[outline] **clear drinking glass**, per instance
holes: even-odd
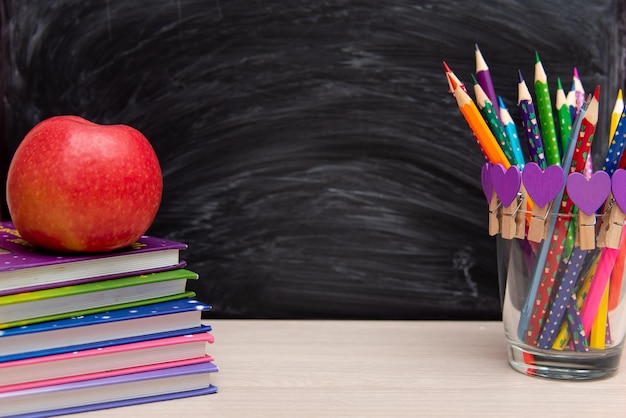
[[[561,215],[551,214],[548,220],[555,226],[554,233],[540,243],[532,242],[525,238],[504,239],[501,235],[497,235],[498,274],[501,288],[503,321],[508,350],[509,362],[514,369],[527,375],[566,380],[588,380],[608,377],[618,372],[626,328],[626,322],[623,279],[625,246],[623,234],[618,246],[581,249],[576,240],[576,227],[572,215]],[[596,241],[601,242],[603,238],[596,235]],[[596,234],[602,229],[596,226]]]

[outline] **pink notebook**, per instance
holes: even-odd
[[[0,393],[30,387],[36,387],[49,385],[150,370],[177,365],[195,364],[212,358],[206,354],[206,344],[213,342],[214,338],[209,332],[158,339],[60,354],[30,358],[0,363]]]
[[[112,370],[80,375],[70,376],[66,376],[58,378],[32,382],[3,386],[0,387],[0,393],[11,392],[21,390],[50,386],[54,386],[62,384],[66,384],[103,378],[119,376],[171,368],[176,367],[205,363],[214,361],[213,357],[208,354],[202,357],[156,364],[152,364],[144,366],[139,366],[123,369]]]

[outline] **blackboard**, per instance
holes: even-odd
[[[151,140],[162,165],[165,186],[161,208],[149,233],[186,242],[190,246],[183,256],[201,278],[193,287],[200,299],[214,306],[212,317],[253,318],[413,318],[496,319],[500,317],[494,239],[487,234],[486,205],[480,187],[480,167],[484,161],[448,89],[442,66],[444,59],[467,84],[474,69],[474,49],[477,44],[490,67],[497,92],[504,98],[516,119],[517,69],[532,80],[535,50],[540,54],[553,90],[559,76],[568,87],[575,66],[588,92],[601,85],[601,114],[593,153],[597,163],[606,149],[609,112],[624,78],[624,9],[620,0],[513,1],[368,0],[234,1],[179,0],[37,1],[3,0],[2,5],[2,89],[3,174],[14,150],[28,130],[42,119],[59,114],[77,114],[98,123],[126,123],[139,129]]]

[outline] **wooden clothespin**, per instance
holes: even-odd
[[[548,230],[548,224],[547,220],[552,207],[552,202],[542,207],[534,204],[529,224],[528,236],[528,240],[539,243],[543,240],[547,238]]]
[[[624,212],[616,202],[611,194],[602,222],[602,223],[598,237],[598,247],[606,247],[615,249],[619,248],[620,241],[626,215]]]
[[[525,208],[526,198],[524,193],[519,192],[516,197],[509,206],[502,207],[502,237],[506,239],[520,238],[524,238],[525,228],[525,219],[524,212],[519,209]]]
[[[496,191],[493,186],[491,173],[492,167],[492,163],[486,162],[481,169],[481,183],[485,197],[487,201],[489,209],[489,217],[488,228],[490,236],[494,236],[500,233],[500,210],[501,206]]]
[[[615,206],[615,201],[611,194],[607,199],[603,207],[602,215],[600,218],[600,224],[597,230],[596,245],[598,248],[602,248],[606,247],[606,234],[609,226],[609,222],[610,212],[614,204]]]
[[[500,213],[501,205],[496,193],[493,189],[491,198],[489,202],[489,224],[488,222],[489,234],[490,236],[494,236],[501,232],[500,223],[500,219],[501,215]]]
[[[520,193],[518,194],[519,204],[519,208],[515,218],[516,227],[516,231],[515,238],[521,239],[525,239],[526,235],[526,225],[527,213],[526,211],[528,207],[528,196],[523,184],[520,184]]]
[[[576,236],[577,245],[579,245],[582,250],[593,250],[595,247],[595,232],[596,220],[595,211],[589,214],[582,210],[579,210],[577,216],[577,230],[578,232]]]
[[[576,244],[583,250],[592,250],[595,248],[596,228],[596,212],[606,201],[611,189],[611,179],[609,175],[606,171],[599,171],[594,173],[588,178],[583,174],[578,172],[570,173],[567,179],[566,186],[569,197],[577,207],[578,211],[576,215],[577,221],[577,229]]]
[[[611,192],[608,207],[604,217],[601,232],[603,235],[603,244],[607,247],[616,249],[619,248],[620,240],[624,225],[626,209],[626,170],[619,168],[613,172],[611,183]]]
[[[519,209],[526,209],[525,202],[525,194],[520,192],[521,180],[521,174],[517,166],[512,166],[506,169],[500,164],[495,164],[490,169],[492,184],[501,205],[501,236],[505,239],[512,239],[517,237],[524,238],[523,225],[520,230],[519,224],[524,222],[524,212]]]

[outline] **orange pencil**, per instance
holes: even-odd
[[[448,78],[449,92],[453,94],[454,92],[454,88],[452,80],[458,85],[459,85],[462,90],[467,93],[467,89],[464,85],[452,71],[445,61],[443,61],[443,66],[445,71]]]
[[[459,108],[475,136],[477,141],[487,160],[494,164],[501,164],[507,170],[511,165],[480,112],[476,105],[468,94],[462,89],[460,84],[455,79],[452,72],[446,72],[446,74]]]

